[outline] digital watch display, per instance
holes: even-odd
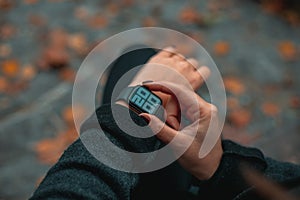
[[[130,108],[139,114],[140,113],[148,113],[154,115],[161,115],[162,100],[156,95],[144,86],[136,86],[132,87],[128,87],[123,90],[118,97],[117,100],[123,100],[127,102]]]

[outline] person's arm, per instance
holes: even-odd
[[[264,156],[260,150],[256,148],[245,147],[229,140],[222,140],[223,152],[222,159],[218,168],[214,175],[208,181],[194,181],[200,187],[199,196],[204,199],[209,198],[213,199],[221,196],[225,199],[258,199],[261,195],[256,192],[255,188],[249,183],[245,177],[247,175],[251,176],[251,174],[246,174],[241,170],[246,166],[260,173],[271,180],[284,186],[290,188],[300,184],[300,166],[291,163],[281,162],[275,160]]]

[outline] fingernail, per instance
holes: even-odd
[[[147,81],[143,81],[142,84],[144,85],[145,84],[155,82],[151,80],[145,80]]]
[[[139,114],[139,116],[144,118],[145,119],[149,122],[151,121],[151,118],[147,115],[143,113]]]

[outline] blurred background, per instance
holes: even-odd
[[[172,1],[120,0],[116,1],[108,0],[95,1],[73,0],[0,0],[0,175],[0,199],[11,200],[27,199],[52,165],[57,161],[64,149],[78,137],[73,124],[71,104],[72,86],[76,72],[88,52],[98,43],[114,34],[133,28],[147,26],[156,26],[174,29],[189,35],[205,47],[216,63],[224,79],[228,100],[228,111],[223,136],[245,144],[261,148],[266,155],[282,160],[300,164],[300,78],[300,2],[295,0],[208,0],[204,1],[192,0],[184,2],[180,0]],[[84,109],[79,106],[72,112],[85,113]]]

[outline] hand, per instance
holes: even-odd
[[[210,73],[209,69],[205,66],[198,67],[198,63],[195,59],[191,58],[187,59],[182,55],[177,52],[175,48],[167,47],[158,53],[149,60],[138,73],[133,80],[129,86],[141,85],[143,81],[151,80],[154,81],[158,81],[179,82],[184,85],[191,85],[194,90],[197,90],[203,83]],[[179,128],[179,120],[180,116],[178,107],[176,99],[170,97],[172,96],[161,92],[155,92],[162,100],[167,114],[166,119],[167,124],[178,130]],[[185,82],[182,80],[185,79]]]
[[[210,104],[205,101],[193,91],[188,89],[184,86],[168,82],[159,82],[155,83],[149,83],[145,84],[146,87],[154,91],[159,91],[171,95],[176,96],[185,116],[190,120],[191,124],[179,130],[174,129],[165,124],[155,116],[145,113],[139,115],[149,120],[149,126],[160,140],[166,143],[171,142],[175,136],[179,138],[176,142],[173,142],[171,146],[175,154],[183,148],[190,144],[186,151],[180,157],[178,160],[181,165],[188,171],[200,180],[207,180],[215,173],[220,163],[223,151],[222,149],[220,137],[218,133],[220,130],[218,126],[218,113],[217,109],[214,105]],[[214,146],[211,151],[205,156],[203,158],[199,157],[199,152],[204,140],[206,134],[213,134],[218,136],[216,144],[209,144]]]

